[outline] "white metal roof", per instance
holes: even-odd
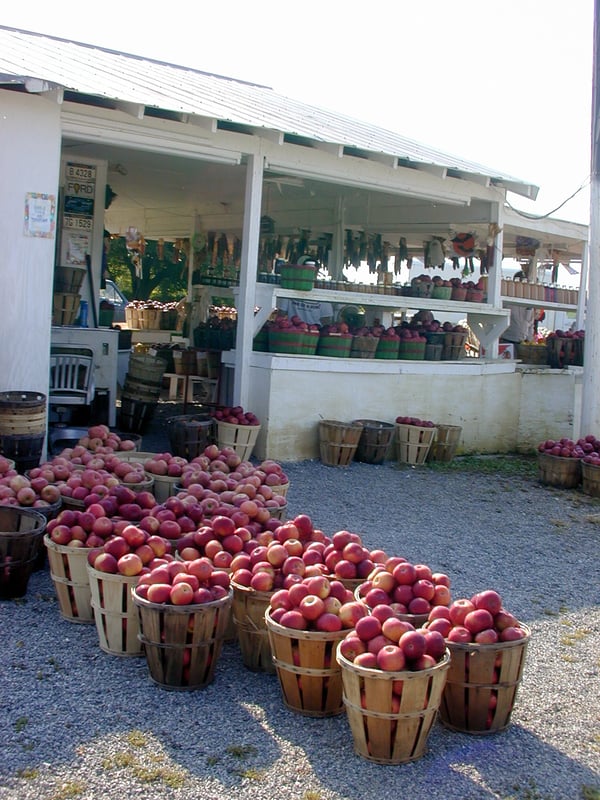
[[[535,199],[539,187],[502,172],[444,153],[385,129],[278,94],[268,87],[128,54],[36,33],[0,26],[0,84],[22,84],[30,90],[37,91],[55,86],[68,91],[113,101],[234,123],[259,131],[263,129],[306,138],[315,142],[333,144],[356,149],[375,156],[386,156],[424,168],[436,167],[457,172],[461,177],[493,181],[518,194]]]

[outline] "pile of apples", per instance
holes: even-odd
[[[576,442],[566,436],[558,440],[549,439],[539,444],[537,448],[538,452],[546,455],[557,456],[563,458],[583,459],[586,454],[583,447],[583,443],[579,440]]]
[[[399,416],[394,420],[398,424],[413,425],[418,427],[422,427],[431,428],[436,427],[436,423],[432,421],[420,419],[415,417],[407,416]]]
[[[236,583],[264,592],[270,592],[282,588],[287,588],[305,578],[319,576],[343,582],[347,579],[354,579],[359,572],[369,573],[377,563],[375,559],[383,560],[388,557],[380,550],[369,551],[363,544],[359,535],[345,530],[334,533],[332,537],[326,536],[323,531],[315,527],[310,517],[305,514],[299,514],[294,519],[279,524],[274,530],[262,532],[244,543],[243,547],[233,558],[230,565]]]
[[[0,472],[0,505],[8,505],[36,509],[43,509],[56,504],[60,501],[61,497],[59,488],[42,477],[29,478],[16,472],[16,470],[7,468],[4,472]]]
[[[320,330],[320,336],[337,335],[346,338],[351,338],[353,334],[350,331],[348,324],[344,322],[339,322],[339,323],[323,325]]]
[[[294,315],[290,318],[284,315],[277,315],[274,320],[268,323],[269,329],[277,331],[292,331],[306,333],[310,333],[314,335],[318,335],[322,326],[315,324],[310,324],[303,321],[298,315]]]
[[[232,424],[248,426],[256,426],[260,424],[259,420],[253,412],[245,411],[242,406],[226,407],[215,410],[212,417],[218,422],[224,422]]]
[[[297,630],[308,630],[324,632],[334,632],[354,628],[357,620],[368,613],[364,605],[354,600],[353,595],[341,582],[329,579],[324,576],[314,576],[303,579],[287,588],[282,588],[274,592],[270,598],[268,614],[271,620],[285,627]]]
[[[444,658],[447,651],[445,639],[439,631],[423,629],[418,630],[408,621],[399,619],[391,611],[386,617],[380,606],[379,614],[371,613],[356,620],[354,627],[339,643],[338,652],[343,658],[360,667],[388,672],[418,671],[432,668]],[[398,681],[398,686],[393,686],[393,693],[400,696],[402,689],[402,681]]]
[[[114,525],[112,534],[104,541],[102,545],[91,548],[87,556],[87,561],[92,568],[100,572],[111,574],[119,574],[129,577],[140,576],[151,571],[155,567],[175,560],[172,550],[171,542],[159,536],[150,534],[141,527],[131,524],[125,524],[124,526]]]
[[[556,440],[549,439],[538,444],[537,451],[544,454],[566,458],[582,459],[587,464],[600,465],[600,440],[593,434],[589,434],[579,438],[575,441],[567,437]]]
[[[434,572],[427,564],[413,564],[403,557],[393,556],[387,558],[384,563],[376,565],[366,581],[357,588],[357,598],[363,600],[370,609],[380,605],[389,606],[395,614],[420,616],[430,614],[433,608],[439,606],[448,607],[451,602],[450,579],[444,572]]]
[[[152,603],[172,605],[194,605],[210,603],[228,597],[230,593],[230,577],[228,573],[218,569],[207,559],[202,558],[189,562],[173,561],[155,566],[149,571],[141,575],[133,591],[135,595]]]
[[[103,424],[98,424],[88,428],[87,435],[79,439],[78,444],[93,452],[106,452],[131,451],[135,449],[136,444],[133,440],[122,437]]]
[[[500,594],[492,589],[486,589],[476,593],[470,598],[455,599],[448,607],[435,607],[430,613],[427,621],[423,627],[427,630],[439,632],[449,643],[466,644],[472,643],[489,645],[501,642],[517,641],[526,638],[527,634],[514,615],[505,609]]]
[[[168,452],[157,453],[141,462],[145,472],[151,475],[164,476],[176,478],[180,478],[183,474],[184,469],[189,463],[187,459],[183,457],[174,455]]]

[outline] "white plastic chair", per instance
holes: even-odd
[[[95,393],[94,378],[94,366],[93,351],[88,348],[66,347],[52,347],[50,357],[49,405],[57,407],[71,405],[91,405]]]

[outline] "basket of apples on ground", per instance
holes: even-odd
[[[344,703],[353,738],[355,752],[366,759],[382,764],[399,764],[418,759],[425,753],[428,737],[437,715],[451,659],[443,635],[435,631],[417,630],[410,622],[400,619],[388,608],[389,616],[376,616],[374,612],[358,619],[354,627],[338,644],[336,658],[341,668]]]
[[[576,442],[566,437],[557,440],[549,439],[539,444],[537,448],[539,479],[543,484],[560,488],[576,488],[582,481],[582,460],[586,454],[582,440]]]
[[[581,444],[584,455],[581,461],[582,479],[582,490],[584,493],[594,497],[600,497],[600,441],[592,433],[577,441]]]
[[[355,590],[355,598],[364,603],[371,612],[378,616],[380,611],[385,617],[393,614],[399,618],[419,627],[426,622],[433,608],[437,606],[448,607],[451,601],[450,580],[446,573],[435,572],[426,564],[413,564],[403,557],[397,556],[386,557],[382,562],[375,564],[371,573]]]
[[[322,717],[343,713],[341,669],[335,658],[335,650],[338,643],[355,624],[358,619],[368,613],[366,607],[354,599],[352,592],[339,581],[318,575],[306,578],[273,592],[265,613],[265,619],[271,650],[285,705],[292,710],[308,716]]]
[[[492,734],[505,730],[508,726],[521,680],[530,636],[530,629],[503,607],[501,596],[494,590],[486,589],[468,598],[455,599],[449,607],[433,608],[424,631],[436,631],[444,637],[451,656],[450,667],[440,706],[440,719],[445,726],[453,730],[475,734]]]
[[[149,572],[140,576],[136,585],[131,589],[133,602],[139,612],[140,640],[143,645],[151,679],[162,688],[186,690],[202,689],[213,681],[230,617],[232,600],[229,574],[223,570],[216,569],[206,557],[189,562],[173,561],[157,565]]]
[[[398,463],[414,465],[424,464],[436,434],[436,424],[431,421],[409,416],[398,416],[395,420]]]
[[[149,532],[140,526],[126,521],[109,520],[112,524],[112,531],[101,547],[94,547],[87,550],[87,566],[92,608],[98,635],[100,648],[107,653],[120,656],[139,656],[143,654],[143,647],[139,637],[139,616],[132,597],[131,588],[135,586],[142,575],[148,573],[153,566],[173,560],[171,541]]]
[[[226,407],[215,410],[213,417],[217,426],[217,445],[220,449],[231,448],[239,455],[242,460],[249,460],[251,456],[261,428],[261,424],[255,414],[245,410],[240,406]]]

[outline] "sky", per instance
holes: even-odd
[[[269,86],[279,94],[375,124],[442,151],[506,173],[541,187],[535,203],[511,194],[508,200],[517,211],[588,224],[590,220],[589,178],[590,164],[594,0],[441,0],[305,0],[301,3],[269,0],[222,0],[218,2],[174,0],[164,3],[105,0],[92,9],[73,2],[32,0],[2,5],[0,25],[57,36]]]

